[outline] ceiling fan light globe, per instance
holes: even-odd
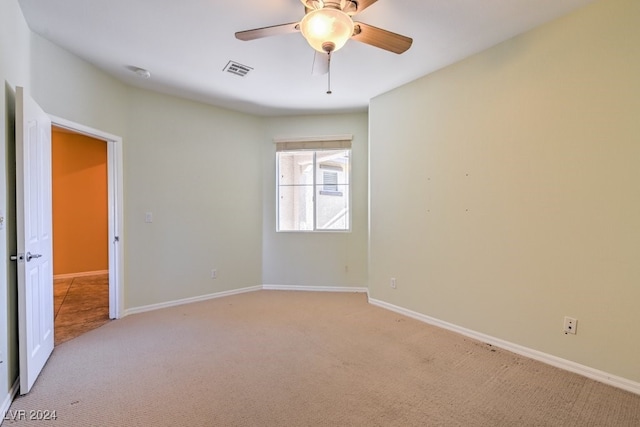
[[[353,34],[354,26],[352,19],[345,13],[340,10],[327,8],[312,11],[305,15],[300,24],[300,29],[303,35],[312,48],[320,52],[327,52],[323,47],[327,42],[333,43],[335,47],[333,51],[339,50]]]

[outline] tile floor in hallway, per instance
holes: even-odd
[[[67,278],[54,278],[54,312],[55,346],[109,322],[109,291],[108,274]]]

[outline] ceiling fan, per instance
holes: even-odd
[[[246,41],[273,36],[301,32],[311,47],[317,51],[313,68],[313,74],[324,74],[328,72],[332,53],[342,48],[350,38],[397,54],[401,54],[410,48],[413,40],[408,37],[366,24],[353,21],[352,16],[361,12],[378,0],[301,0],[305,8],[305,14],[301,21],[236,32],[235,37],[240,40]],[[317,54],[325,54],[324,59]],[[330,88],[327,93],[331,93]]]

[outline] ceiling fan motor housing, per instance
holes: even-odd
[[[307,10],[316,10],[325,8],[331,8],[341,10],[346,13],[351,15],[357,13],[357,6],[358,6],[356,1],[348,0],[301,0]]]
[[[323,8],[323,1],[319,0],[301,0],[301,1],[305,7],[305,8],[314,10]]]

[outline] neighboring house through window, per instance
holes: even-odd
[[[348,231],[350,227],[350,184],[351,136],[335,136],[335,137],[276,139],[277,189],[277,231]]]
[[[320,190],[320,195],[326,195],[341,196],[343,195],[339,188],[339,181],[342,182],[343,180],[341,176],[344,172],[344,168],[341,166],[335,166],[325,165],[321,164],[319,168],[324,169],[322,173],[322,190]],[[328,171],[325,169],[331,169]]]

